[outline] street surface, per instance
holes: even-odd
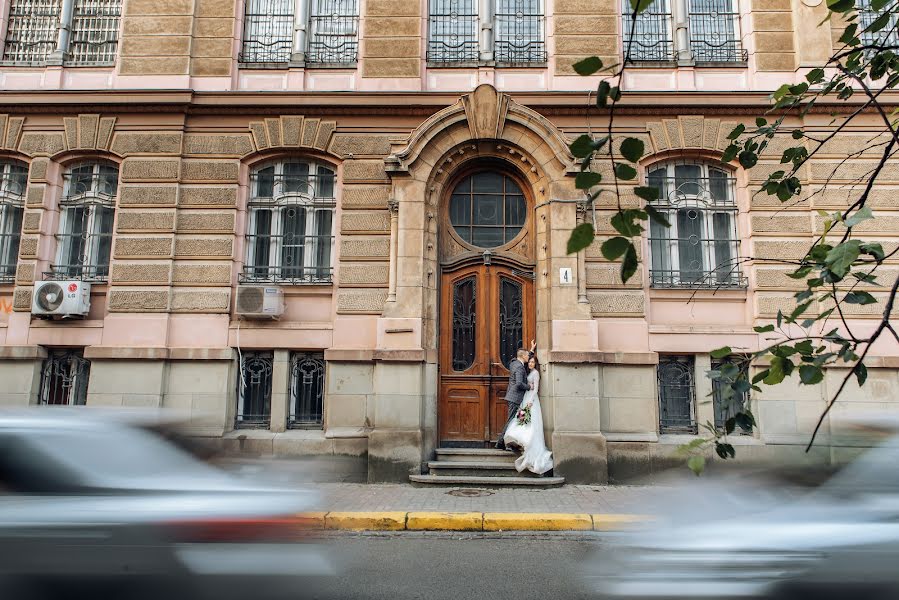
[[[569,534],[528,533],[524,534],[457,534],[436,533],[348,534],[332,536],[328,541],[340,564],[340,576],[329,584],[329,589],[313,597],[323,600],[399,600],[416,599],[439,600],[522,600],[530,598],[552,600],[581,600],[589,597],[578,574],[580,563],[589,556],[598,538]]]

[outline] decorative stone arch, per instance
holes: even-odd
[[[330,155],[334,161],[340,161],[343,157],[330,150],[332,138],[337,126],[335,121],[323,121],[318,118],[308,118],[301,115],[285,115],[278,118],[267,118],[262,121],[255,121],[248,123],[255,151],[243,156],[244,160],[251,154],[277,151],[286,152],[308,151]]]
[[[728,146],[729,142],[727,136],[739,123],[708,118],[701,115],[686,115],[673,119],[668,119],[647,122],[646,129],[649,135],[654,153],[659,154],[667,152],[689,150],[706,150],[720,153]]]

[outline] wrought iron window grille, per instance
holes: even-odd
[[[244,17],[244,28],[241,47],[238,57],[240,63],[267,64],[275,64],[288,63],[293,53],[294,41],[294,13],[295,5],[293,0],[247,0]]]
[[[28,168],[25,164],[9,161],[0,162],[0,282],[9,282],[14,281],[17,267],[24,207]]]
[[[241,282],[263,282],[297,284],[331,283],[333,274],[332,260],[334,240],[333,219],[336,203],[334,195],[335,176],[332,169],[315,163],[280,161],[255,170],[251,177],[251,197],[248,202],[249,216],[246,240],[246,262],[240,278]]]
[[[734,180],[724,170],[702,163],[669,163],[651,168],[647,178],[648,186],[659,188],[659,199],[651,204],[669,220],[670,228],[651,221],[648,241],[650,252],[650,281],[653,288],[742,288],[748,286],[740,268],[740,246],[736,228],[737,209]]]
[[[273,356],[271,352],[242,352],[239,362],[239,373],[237,385],[237,409],[235,419],[235,428],[269,428],[271,419],[271,406],[273,363]]]
[[[3,63],[30,66],[40,66],[45,64],[50,55],[57,47],[62,0],[12,0],[8,16],[6,35],[2,57]]]
[[[660,357],[657,369],[657,379],[659,403],[660,433],[697,433],[695,407],[694,357],[690,356],[682,356],[668,355]]]
[[[57,235],[58,249],[56,261],[44,275],[46,279],[78,279],[88,281],[104,281],[108,278],[119,171],[117,166],[103,163],[93,163],[74,167],[64,177],[64,194],[60,202],[61,214],[59,231]]]
[[[528,66],[547,62],[547,53],[544,38],[544,17],[541,0],[496,0],[494,55],[494,60],[498,65],[509,66]]]
[[[323,353],[296,352],[291,354],[290,365],[290,384],[288,428],[299,429],[320,429],[323,424],[323,403],[326,367]]]
[[[66,64],[73,66],[108,66],[114,64],[118,45],[122,6],[122,0],[74,0],[71,30]]]
[[[358,0],[313,0],[310,18],[310,31],[305,58],[305,62],[320,66],[335,66],[352,65],[357,62],[358,48],[358,19],[359,11]]]
[[[44,405],[57,405],[82,406],[86,404],[88,384],[90,369],[90,361],[83,359],[83,350],[51,350],[43,364],[41,374],[40,403]]]
[[[859,37],[863,46],[871,46],[892,47],[895,51],[899,44],[899,16],[894,11],[889,18],[887,25],[877,32],[865,31],[874,21],[882,15],[884,11],[876,11],[871,8],[871,0],[856,0],[856,6],[858,14],[858,23]],[[872,55],[877,51],[872,49],[868,53]]]
[[[474,363],[476,350],[477,324],[477,282],[475,277],[467,277],[455,283],[453,289],[452,322],[452,367],[454,371],[461,372],[470,368]]]
[[[479,42],[479,21],[477,0],[429,0],[429,29],[426,59],[429,63],[477,63],[480,57]]]
[[[669,0],[661,0],[654,3],[650,9],[638,15],[635,23],[632,17],[632,8],[627,0],[623,0],[622,15],[623,47],[629,63],[646,65],[675,63],[679,60],[685,60],[683,53],[687,53],[690,62],[698,66],[715,66],[744,65],[748,59],[748,52],[743,46],[740,34],[739,20],[740,16],[734,0],[687,0],[687,15],[680,16],[673,13]],[[678,38],[674,35],[673,22],[685,20],[687,24],[687,48],[679,47]]]
[[[725,430],[726,421],[749,406],[750,399],[748,391],[736,397],[730,398],[726,398],[725,390],[725,385],[715,377],[715,373],[720,370],[722,366],[729,361],[726,359],[712,359],[711,365],[712,385],[712,395],[715,424],[716,428],[721,431]],[[740,435],[751,435],[753,431],[747,431],[738,426],[734,430],[733,434]]]

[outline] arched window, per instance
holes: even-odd
[[[650,166],[647,178],[648,185],[659,189],[659,198],[651,204],[664,214],[670,224],[670,228],[652,221],[650,225],[649,241],[651,262],[650,279],[653,287],[741,287],[746,285],[739,267],[739,242],[736,230],[737,206],[735,200],[735,184],[729,173],[722,167],[699,162],[671,162]]]
[[[456,233],[463,241],[476,247],[488,249],[502,246],[510,242],[518,235],[525,223],[527,216],[527,206],[523,192],[516,182],[509,176],[498,172],[484,171],[466,177],[457,184],[451,196],[449,210],[450,221]]]
[[[332,277],[333,219],[335,204],[335,173],[331,168],[322,164],[296,159],[285,159],[275,162],[267,163],[254,170],[251,177],[248,207],[247,257],[242,280],[299,283],[315,283],[330,282]]]
[[[52,275],[58,278],[75,278],[89,280],[103,280],[108,277],[114,215],[118,186],[119,170],[117,164],[102,162],[91,162],[76,165],[68,169],[64,177],[63,197],[60,203],[61,212],[56,263],[52,265]]]
[[[10,281],[15,278],[21,234],[24,200],[26,188],[28,168],[26,164],[15,161],[0,161],[0,281]]]

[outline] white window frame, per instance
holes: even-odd
[[[56,262],[52,267],[50,275],[58,279],[78,278],[88,280],[104,280],[108,278],[115,218],[115,209],[119,186],[120,171],[117,164],[107,162],[97,161],[73,165],[66,170],[63,198],[61,202]],[[86,243],[77,263],[68,263],[74,237],[73,230],[79,209],[86,211],[86,216],[81,217],[84,228],[81,235],[87,238]],[[72,189],[73,178],[77,175],[74,170],[90,166],[90,187],[82,191]],[[110,194],[99,189],[101,178],[111,173],[102,173],[103,167],[115,169],[115,186]],[[109,239],[109,251],[104,264],[100,263],[100,248],[104,237]],[[104,231],[101,209],[110,210],[109,231]],[[85,273],[85,269],[95,269],[94,273]]]
[[[647,186],[656,187],[653,180],[660,171],[665,171],[664,187],[658,191],[662,197],[656,204],[669,220],[670,228],[651,220],[649,231],[649,258],[651,287],[745,287],[745,281],[737,263],[740,239],[737,228],[736,186],[731,172],[723,166],[704,161],[668,161],[650,165],[646,170]],[[695,209],[699,213],[701,238],[699,240],[702,263],[698,269],[690,269],[681,265],[680,246],[683,242],[679,229],[678,216],[679,210]],[[678,166],[700,167],[700,175],[695,184],[688,181],[675,189],[675,173]],[[724,282],[717,276],[718,248],[719,244],[727,244],[731,262]],[[711,172],[722,174],[726,192],[726,198],[713,198],[708,184],[712,179]],[[728,239],[719,239],[715,232],[715,217],[723,214],[727,219]],[[700,281],[682,276],[686,273],[698,273],[703,276]],[[705,189],[700,185],[706,181]]]
[[[246,240],[247,248],[243,279],[247,281],[271,281],[295,284],[306,283],[328,283],[332,282],[335,242],[334,232],[336,200],[336,173],[332,166],[319,162],[289,158],[265,163],[254,168],[251,178]],[[284,210],[290,207],[305,211],[302,243],[294,246],[303,248],[303,265],[283,265],[282,254],[284,247]],[[270,213],[268,264],[260,264],[257,260],[257,242],[253,239],[258,235],[259,215],[264,211]],[[287,191],[285,181],[284,168],[286,164],[305,164],[308,168],[306,180],[297,191]],[[322,235],[318,233],[323,213],[329,214],[330,224],[327,264],[318,264],[318,257]],[[271,197],[259,193],[259,173],[269,167],[273,168]],[[284,277],[284,271],[292,268],[301,270],[302,277]],[[330,179],[330,195],[321,195],[326,190],[322,183],[325,177]],[[314,276],[316,272],[325,272],[325,276]],[[258,271],[263,271],[267,274],[261,277]]]
[[[34,56],[24,59],[16,56],[8,57],[9,39],[12,17],[8,19],[4,40],[3,52],[0,56],[2,64],[20,66],[58,66],[62,65],[81,66],[114,66],[117,54],[122,20],[123,0],[43,0],[45,7],[37,6],[42,0],[12,0],[9,7],[10,15],[13,10],[12,2],[21,3],[26,14],[33,14],[36,9],[49,8],[52,13],[43,13],[54,19],[52,38],[52,48],[44,55]],[[114,44],[109,58],[102,60],[91,60],[94,54],[86,53],[81,56],[73,56],[74,47],[98,45]],[[105,25],[102,29],[96,30],[87,29],[79,30],[74,28],[78,23],[78,10],[90,15],[91,9],[103,9],[107,13],[98,18],[82,16],[80,20],[84,25],[97,24]],[[32,21],[29,17],[19,17],[21,24],[26,24]]]
[[[1,160],[0,165],[0,281],[10,281],[14,279],[17,267],[22,225],[24,213],[24,202],[27,185],[28,171],[28,165],[19,161],[11,160]]]
[[[428,16],[427,53],[427,61],[432,66],[456,66],[469,64],[505,66],[543,66],[547,63],[546,44],[546,0],[521,0],[525,2],[535,1],[536,5],[535,11],[521,14],[538,14],[537,39],[527,40],[521,45],[527,47],[536,44],[542,46],[542,50],[528,50],[523,53],[524,58],[516,58],[515,54],[521,52],[517,50],[507,57],[502,53],[497,51],[498,43],[511,42],[500,31],[503,21],[497,18],[498,7],[517,0],[428,0],[427,5]],[[450,16],[453,1],[464,2],[477,17],[474,24],[474,38],[477,42],[478,56],[477,60],[454,59],[450,57],[441,57],[441,51],[432,48],[432,32],[435,22],[435,13],[439,16]]]
[[[711,2],[715,0],[663,0],[664,6],[656,1],[649,10],[637,17],[636,36],[631,46],[631,54],[629,64],[638,64],[676,63],[680,65],[701,65],[744,66],[748,59],[748,53],[742,42],[740,0],[729,0],[731,5],[729,13],[732,29],[732,38],[724,41],[724,45],[730,42],[735,44],[733,52],[725,51],[725,56],[719,60],[698,58],[693,50],[694,42],[701,42],[704,38],[698,38],[698,15],[706,14],[700,11],[692,11],[690,6],[692,2]],[[665,20],[664,32],[667,36],[666,40],[659,40],[655,45],[670,45],[670,47],[651,53],[648,58],[641,58],[637,50],[641,45],[636,41],[640,35],[641,21],[648,22],[652,19]],[[623,53],[627,51],[627,40],[634,24],[631,18],[632,8],[628,0],[621,0]],[[656,27],[657,30],[661,32],[662,28]]]

